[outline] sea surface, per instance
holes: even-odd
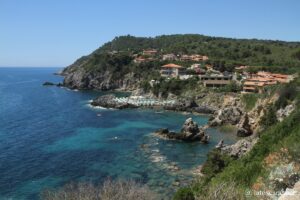
[[[32,200],[39,199],[39,195],[44,189],[58,188],[69,182],[91,182],[98,184],[109,177],[113,179],[133,179],[147,185],[162,196],[166,198],[170,197],[177,187],[174,183],[179,182],[181,186],[189,183],[194,177],[192,171],[205,161],[207,153],[217,144],[220,139],[224,139],[228,143],[232,143],[236,140],[231,134],[221,133],[215,129],[208,129],[211,140],[209,144],[191,143],[164,140],[155,137],[150,133],[160,128],[167,128],[179,131],[186,118],[191,117],[201,125],[207,124],[208,116],[195,116],[172,112],[158,112],[151,110],[140,109],[124,110],[99,109],[91,108],[88,104],[89,100],[106,93],[93,91],[74,91],[62,88],[47,86],[42,86],[43,82],[50,81],[57,83],[62,81],[62,77],[53,75],[61,68],[0,68],[0,199],[20,200],[25,199]]]

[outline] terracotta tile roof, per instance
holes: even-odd
[[[162,68],[184,68],[182,66],[171,63],[169,64],[163,65]]]

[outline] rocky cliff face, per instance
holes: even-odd
[[[129,91],[137,88],[139,83],[139,79],[135,77],[135,73],[129,73],[123,76],[122,79],[114,79],[113,77],[113,73],[107,70],[104,72],[90,71],[86,70],[82,67],[78,66],[74,67],[75,66],[71,66],[65,69],[63,73],[63,74],[65,78],[64,79],[63,85],[69,88],[74,89],[89,89],[108,90],[112,90],[116,89],[125,90]]]

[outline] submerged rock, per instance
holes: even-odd
[[[127,102],[120,102],[116,101],[116,97],[114,95],[110,94],[111,95],[105,95],[98,97],[91,102],[91,105],[94,106],[98,106],[106,108],[124,109],[127,108],[137,108],[138,106],[131,104]]]
[[[186,141],[192,142],[195,141],[199,141],[203,143],[208,143],[209,139],[209,136],[205,134],[204,128],[200,127],[198,127],[198,124],[191,119],[193,118],[188,118],[183,125],[180,133],[172,132],[165,128],[163,129],[159,129],[158,131],[154,132],[158,135],[168,139],[172,139]]]

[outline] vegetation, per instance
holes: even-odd
[[[192,88],[194,89],[198,84],[198,77],[194,77],[196,78],[191,78],[186,80],[182,80],[175,78],[169,79],[165,79],[163,78],[159,79],[159,83],[154,85],[152,89],[153,94],[157,96],[166,97],[170,93],[174,94],[178,96],[182,94],[184,90],[185,91],[189,90]],[[144,88],[145,91],[148,88]]]
[[[253,39],[249,40],[243,39],[234,39],[218,37],[212,37],[194,34],[186,34],[184,35],[165,35],[152,38],[134,37],[129,35],[117,37],[112,41],[107,43],[95,51],[97,53],[112,51],[127,51],[129,50],[137,53],[144,49],[148,49],[152,48],[161,50],[161,53],[190,54],[199,54],[208,55],[210,59],[207,63],[212,64],[220,71],[231,71],[235,65],[243,64],[253,66],[266,66],[269,71],[294,73],[300,66],[300,42],[285,42],[281,41],[259,40]]]
[[[49,190],[44,191],[41,195],[41,199],[46,200],[106,200],[157,200],[157,195],[150,191],[148,187],[138,184],[132,181],[120,181],[122,180],[114,181],[108,179],[100,186],[96,186],[90,183],[83,183],[75,184],[73,183],[65,185],[63,188],[57,191]]]
[[[287,149],[292,161],[300,164],[300,150],[299,145],[300,139],[300,108],[299,110],[300,102],[300,95],[297,89],[300,85],[299,78],[297,80],[279,89],[278,94],[280,94],[278,101],[286,102],[287,101],[296,101],[296,108],[292,114],[281,122],[273,123],[269,123],[274,119],[272,114],[274,110],[280,107],[281,103],[270,105],[270,114],[268,114],[264,122],[266,129],[260,133],[260,137],[259,140],[250,152],[240,159],[237,160],[231,159],[219,153],[216,149],[208,155],[208,159],[204,166],[203,171],[206,175],[191,186],[191,193],[198,199],[208,199],[209,194],[219,193],[220,197],[228,194],[225,186],[220,188],[224,183],[229,184],[234,183],[234,188],[235,194],[229,198],[223,198],[226,199],[245,199],[247,194],[244,192],[252,188],[250,187],[257,181],[258,177],[264,177],[268,174],[268,170],[265,168],[264,159],[269,155],[275,152],[279,152],[283,149]],[[297,92],[292,97],[284,94],[285,89],[283,88],[295,88]]]
[[[160,52],[153,58],[158,58],[163,54],[169,53],[180,54],[200,54],[209,56],[209,60],[205,61],[206,64],[212,64],[214,68],[220,71],[232,71],[236,65],[242,65],[259,66],[249,68],[249,71],[267,70],[273,72],[296,73],[300,67],[299,51],[300,53],[300,43],[296,42],[271,41],[263,40],[253,40],[235,39],[216,37],[212,37],[194,34],[187,34],[185,35],[165,35],[152,38],[134,37],[129,35],[117,37],[113,40],[105,44],[91,54],[80,58],[72,65],[74,69],[79,66],[88,71],[103,73],[108,70],[114,74],[114,79],[120,79],[128,73],[133,72],[137,78],[149,79],[154,78],[158,78],[158,69],[167,62],[156,59],[145,63],[137,64],[133,63],[133,54],[141,55],[141,50],[153,48]],[[192,63],[176,61],[175,63],[189,66]]]
[[[249,93],[247,94],[242,94],[241,99],[245,106],[246,111],[250,111],[253,107],[254,108],[255,105],[260,95],[255,93]]]

